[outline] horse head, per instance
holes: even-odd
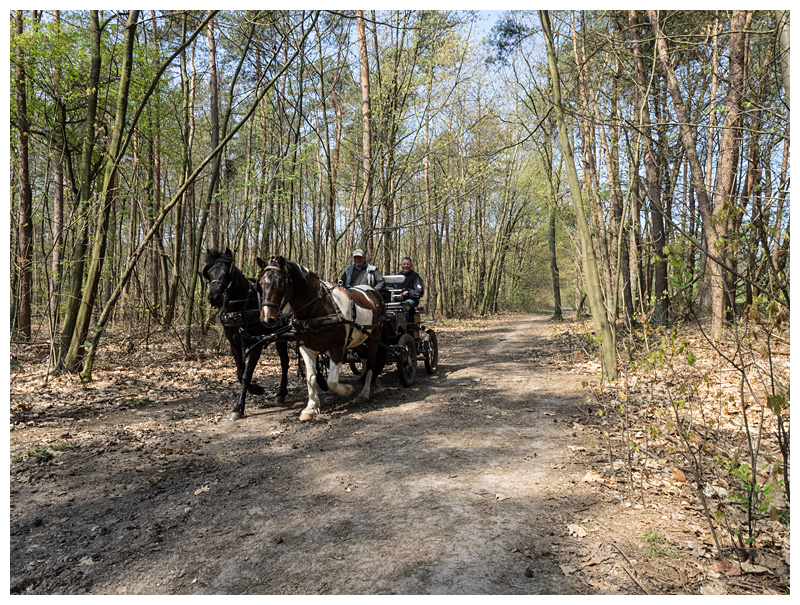
[[[232,272],[234,267],[233,254],[227,247],[224,253],[217,250],[209,249],[205,257],[206,265],[202,272],[203,277],[207,280],[209,287],[208,301],[211,307],[215,308],[219,308],[223,307],[226,295],[233,282]]]
[[[261,270],[258,282],[258,287],[261,293],[261,309],[260,318],[263,324],[268,327],[274,327],[279,324],[281,311],[287,303],[291,300],[293,292],[293,285],[286,259],[282,256],[276,256],[267,261],[257,258],[257,262]]]

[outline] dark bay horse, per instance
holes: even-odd
[[[267,342],[263,337],[274,334],[277,328],[282,327],[281,322],[276,322],[272,329],[268,329],[260,320],[259,300],[256,280],[248,279],[234,263],[233,254],[227,248],[224,253],[216,250],[208,250],[205,259],[206,265],[202,273],[209,286],[208,302],[212,307],[221,309],[220,318],[237,367],[237,377],[242,386],[238,403],[231,413],[230,420],[235,421],[244,416],[246,392],[260,395],[264,393],[264,389],[252,381],[254,369]],[[286,340],[275,340],[281,364],[281,380],[279,389],[275,399],[276,403],[283,403],[288,392],[287,383],[289,363],[288,346]],[[288,319],[282,325],[288,327]]]
[[[347,289],[320,280],[317,275],[293,261],[278,256],[266,262],[258,260],[262,270],[258,282],[261,293],[261,320],[269,330],[278,325],[281,311],[288,303],[295,316],[295,332],[305,364],[309,398],[307,406],[300,415],[301,420],[311,420],[319,414],[320,408],[316,369],[318,355],[327,354],[330,360],[327,382],[329,389],[343,396],[352,396],[355,391],[353,386],[339,383],[339,374],[347,349],[366,347],[366,371],[362,376],[364,383],[357,401],[369,400],[371,384],[380,372],[386,357],[386,347],[381,345],[381,329],[385,314],[384,300],[377,290],[366,285]]]

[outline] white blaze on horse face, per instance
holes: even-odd
[[[262,312],[261,314],[262,320],[266,322],[272,320],[278,320],[277,314],[275,311],[275,307],[271,307],[266,305],[262,305]]]

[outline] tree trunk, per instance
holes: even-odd
[[[219,143],[220,133],[219,108],[218,79],[216,64],[216,50],[213,20],[208,22],[207,31],[208,58],[210,104],[211,138],[211,148],[216,149]],[[209,235],[211,248],[218,249],[220,245],[220,212],[218,192],[219,188],[219,178],[212,178],[209,191],[210,207],[210,230]],[[222,154],[214,158],[213,170],[218,176],[222,158]]]
[[[560,141],[580,236],[584,268],[586,272],[586,285],[592,308],[592,318],[601,341],[602,366],[604,376],[610,380],[616,380],[618,374],[615,335],[613,327],[608,320],[606,307],[603,300],[600,279],[589,226],[583,205],[580,184],[568,135],[562,107],[560,83],[555,49],[548,11],[539,10],[539,15],[544,30],[549,71],[552,88],[554,111],[559,131]]]
[[[69,371],[77,371],[84,351],[83,345],[89,332],[89,327],[105,258],[109,220],[112,205],[116,194],[115,187],[116,174],[118,166],[123,132],[125,125],[133,57],[133,48],[138,17],[138,10],[131,10],[128,17],[123,43],[123,53],[115,119],[110,146],[106,157],[103,186],[100,198],[100,214],[97,221],[90,265],[86,280],[74,333],[64,364]]]
[[[778,24],[777,28],[780,50],[780,57],[781,71],[785,93],[785,105],[787,113],[787,124],[789,123],[790,101],[790,38],[789,11],[781,10],[775,10]]]
[[[733,251],[729,247],[728,237],[735,232],[733,219],[737,212],[736,178],[741,146],[741,136],[739,131],[742,115],[742,103],[744,96],[746,50],[746,31],[747,11],[734,10],[731,19],[730,53],[729,60],[728,90],[724,104],[726,110],[717,160],[717,171],[712,228],[716,229],[719,246],[713,250],[718,253],[722,266],[722,278],[712,286],[712,308],[714,313],[731,319],[731,313],[735,305],[735,293],[731,287],[735,260]]]
[[[554,199],[550,206],[550,210],[548,234],[548,240],[550,256],[550,264],[553,287],[554,305],[553,319],[559,321],[563,319],[560,285],[559,274],[559,270],[557,262],[556,231],[556,204]]]
[[[360,61],[362,112],[362,168],[364,180],[364,192],[362,200],[362,237],[366,250],[367,257],[371,260],[373,256],[372,218],[373,210],[372,206],[371,147],[371,107],[369,66],[364,21],[363,10],[357,10],[356,15]]]
[[[591,111],[590,107],[588,86],[585,79],[583,66],[586,60],[582,60],[584,53],[578,51],[578,35],[575,27],[573,10],[570,15],[573,47],[573,57],[575,62],[578,79],[578,85],[581,107],[580,131],[582,140],[582,150],[584,183],[592,212],[592,222],[595,228],[596,244],[603,281],[605,291],[609,297],[613,296],[613,281],[612,270],[613,262],[612,253],[613,247],[609,244],[610,240],[603,215],[603,202],[600,198],[600,191],[601,187],[595,150],[597,145],[596,136],[596,126],[590,122]],[[585,21],[582,17],[582,30],[585,39]],[[581,11],[583,18],[585,12]]]
[[[713,287],[716,292],[712,294],[712,338],[718,341],[721,337],[724,323],[723,276],[722,267],[717,256],[719,234],[715,226],[711,208],[711,201],[706,186],[700,161],[690,115],[683,100],[679,82],[671,62],[665,39],[661,31],[658,19],[658,11],[647,10],[654,36],[658,57],[667,80],[668,87],[678,119],[682,143],[691,168],[691,179],[697,198],[698,208],[703,219],[705,240],[705,250],[711,270]],[[721,203],[716,207],[722,207]]]
[[[424,265],[426,277],[428,284],[427,300],[431,313],[437,309],[437,272],[438,263],[433,262],[434,256],[434,250],[432,244],[434,225],[430,171],[430,118],[429,109],[433,78],[433,69],[431,66],[427,86],[427,99],[425,117],[424,143],[423,172],[425,203],[425,258]]]
[[[181,182],[185,182],[192,171],[192,152],[194,137],[194,114],[195,74],[192,61],[192,72],[190,77],[187,70],[186,49],[181,52],[181,61],[180,68],[182,97],[183,151],[183,172]],[[191,186],[184,193],[177,205],[175,215],[175,227],[174,250],[171,283],[169,289],[169,298],[165,312],[165,325],[171,325],[175,314],[180,280],[183,247],[184,221],[185,210],[188,205],[190,195],[194,192]],[[182,29],[182,41],[185,46],[188,26],[187,18],[185,14]],[[194,53],[194,45],[191,52]]]
[[[33,243],[32,198],[30,179],[28,150],[29,146],[29,131],[27,109],[27,93],[25,59],[21,44],[16,46],[15,68],[16,110],[18,137],[18,165],[19,213],[18,255],[19,273],[19,289],[17,323],[18,333],[24,340],[31,340],[31,320]],[[23,11],[17,10],[15,14],[16,33],[21,37],[23,33]]]
[[[64,361],[70,348],[77,321],[82,295],[86,252],[88,247],[88,236],[89,222],[88,209],[92,192],[92,154],[94,145],[101,60],[101,34],[98,11],[90,11],[91,33],[91,64],[87,92],[87,107],[85,121],[85,129],[80,167],[80,188],[76,205],[80,220],[79,232],[73,249],[71,279],[67,300],[68,304],[62,329],[58,363],[55,369],[60,370],[64,368]]]
[[[658,164],[653,146],[649,110],[647,103],[648,96],[648,81],[642,57],[640,33],[641,21],[638,11],[632,9],[629,14],[630,35],[634,61],[634,71],[636,83],[636,104],[637,122],[642,133],[647,195],[650,202],[651,234],[655,259],[654,265],[653,298],[655,302],[654,321],[657,325],[666,325],[668,318],[667,266],[663,253],[666,237],[662,204],[662,196]]]
[[[64,242],[64,166],[68,149],[67,142],[64,135],[66,127],[66,111],[60,96],[59,88],[61,81],[62,70],[60,65],[54,70],[54,88],[56,92],[55,106],[58,123],[58,133],[55,137],[55,149],[53,219],[53,255],[51,261],[50,302],[50,335],[51,341],[50,366],[54,367],[58,363],[57,334],[59,321],[60,291],[62,284],[62,257]],[[60,31],[60,10],[54,10],[53,16],[57,31]]]

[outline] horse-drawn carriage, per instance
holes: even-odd
[[[264,346],[274,341],[281,358],[282,376],[278,402],[285,396],[288,364],[287,343],[296,342],[305,371],[309,395],[308,405],[301,415],[301,420],[313,419],[319,412],[318,388],[330,389],[344,396],[352,395],[356,390],[350,385],[339,383],[340,368],[345,361],[364,384],[358,398],[369,400],[370,387],[387,363],[396,363],[399,381],[406,387],[415,384],[418,360],[423,360],[427,374],[434,374],[438,365],[438,341],[430,321],[420,322],[420,308],[412,314],[394,286],[402,284],[402,276],[388,276],[384,278],[390,298],[387,303],[374,288],[359,286],[347,289],[322,281],[311,271],[280,256],[267,262],[258,259],[261,270],[258,280],[248,280],[235,265],[230,250],[224,253],[209,251],[203,273],[209,283],[209,303],[221,309],[220,316],[237,365],[237,376],[242,385],[240,398],[230,417],[233,421],[243,417],[246,392],[260,393],[264,390],[251,382],[254,368]]]
[[[434,320],[422,321],[420,315],[426,311],[420,307],[413,308],[406,302],[402,301],[400,294],[400,287],[404,279],[402,275],[392,275],[383,277],[389,299],[385,306],[386,318],[383,328],[388,332],[386,341],[387,351],[387,363],[396,363],[398,379],[405,388],[413,385],[416,379],[418,362],[423,361],[426,373],[430,375],[436,372],[438,365],[438,343],[436,333],[430,326]],[[347,360],[353,373],[360,376],[364,367],[363,359],[357,350],[349,349],[347,355]],[[409,314],[414,318],[409,322]]]

